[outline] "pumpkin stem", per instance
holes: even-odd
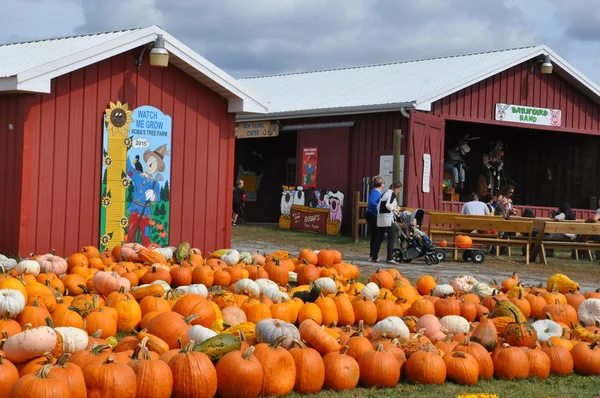
[[[100,338],[100,337],[102,333],[102,329],[99,329],[91,335],[92,338],[96,338],[96,339]]]
[[[32,328],[32,324],[30,323],[26,323],[23,327],[23,331],[24,331],[28,330]]]
[[[250,358],[253,354],[255,350],[255,348],[254,346],[250,346],[242,355],[242,358],[246,360],[250,360]]]
[[[273,349],[277,349],[277,348],[283,341],[287,339],[287,336],[285,335],[281,335],[283,336],[280,336],[272,342],[269,346],[269,347]]]
[[[45,320],[47,326],[51,328],[54,328],[54,325],[52,319],[50,317],[46,317]]]
[[[91,294],[91,292],[86,286],[82,284],[78,284],[77,286],[83,290],[83,294]]]
[[[199,315],[197,314],[191,314],[183,319],[185,323],[189,325],[190,323],[199,318]]]
[[[553,319],[552,315],[548,312],[546,312],[547,319],[554,321],[553,320]]]
[[[6,322],[8,322],[10,319],[10,312],[8,309],[4,314],[2,320]]]
[[[452,353],[453,358],[454,357],[467,358],[467,356],[465,352],[460,351],[456,351]]]
[[[346,354],[350,347],[349,345],[345,345],[339,352],[339,355],[346,355]]]
[[[98,356],[102,351],[106,349],[110,349],[111,347],[109,344],[99,345],[95,342],[92,344],[92,348],[90,349],[90,353],[95,356]],[[94,345],[95,343],[95,347]]]
[[[377,351],[376,349],[377,352],[382,352],[384,351],[383,344],[381,343],[379,343],[377,347]]]
[[[194,342],[190,342],[185,345],[185,346],[181,348],[180,353],[190,353],[192,350],[194,346]]]
[[[306,349],[307,348],[305,344],[300,340],[296,339],[293,340],[293,345],[297,345],[298,347],[302,349]]]
[[[49,373],[53,365],[47,364],[46,364],[35,373],[35,376],[38,378],[45,379],[49,378]]]
[[[65,366],[72,354],[68,353],[64,353],[60,355],[55,364],[55,366],[62,367],[60,368],[65,368]]]
[[[514,318],[516,323],[519,324],[521,323],[518,315],[514,308],[508,307],[509,310],[512,314]]]

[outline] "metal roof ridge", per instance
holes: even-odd
[[[25,41],[21,42],[16,42],[0,44],[0,47],[37,43],[62,40],[68,39],[88,37],[114,33],[119,33],[132,32],[158,25],[148,25],[150,26],[145,26],[134,28],[115,30],[111,31],[95,32],[77,35],[65,36],[46,38],[42,39]]]
[[[300,75],[348,70],[368,68],[373,68],[385,66],[422,62],[434,60],[444,59],[465,57],[484,54],[497,53],[519,50],[530,49],[544,46],[544,44],[535,44],[537,45],[532,45],[509,48],[490,50],[460,54],[456,54],[433,57],[415,59],[409,60],[370,64],[336,68],[320,69],[308,71],[283,73],[270,75],[252,76],[239,78],[238,80],[253,80],[287,76]]]

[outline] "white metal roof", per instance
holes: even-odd
[[[154,25],[149,27],[143,28],[21,43],[0,45],[0,91],[50,93],[52,79],[119,54],[145,45],[154,41],[159,34],[163,35],[166,49],[170,52],[169,62],[229,100],[229,111],[239,113],[263,113],[267,111],[266,107],[235,79],[198,54],[158,26]]]
[[[432,103],[453,93],[512,67],[542,55],[550,55],[554,68],[554,73],[559,73],[600,103],[600,88],[545,45],[534,46],[462,55],[368,66],[241,79],[245,87],[260,96],[269,109],[268,115],[269,119],[371,112],[412,108],[429,111]],[[237,120],[252,120],[259,119],[258,115],[240,115]]]

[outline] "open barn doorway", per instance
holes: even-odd
[[[600,193],[600,167],[596,159],[600,151],[600,137],[596,136],[556,131],[453,121],[447,121],[445,140],[445,160],[449,157],[448,150],[455,146],[465,135],[469,136],[470,151],[463,156],[467,166],[464,187],[460,193],[461,200],[465,200],[471,192],[478,192],[481,196],[486,190],[485,167],[483,163],[483,155],[491,150],[495,143],[499,141],[503,144],[503,169],[500,173],[501,185],[510,184],[515,186],[514,204],[534,206],[556,206],[563,201],[567,201],[573,208],[590,208],[590,197],[597,197]]]

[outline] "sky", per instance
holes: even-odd
[[[157,24],[213,63],[237,78],[391,62],[516,47],[545,43],[593,81],[600,84],[600,0],[243,0],[2,0],[2,12],[0,16],[0,43],[7,43],[139,27]]]

